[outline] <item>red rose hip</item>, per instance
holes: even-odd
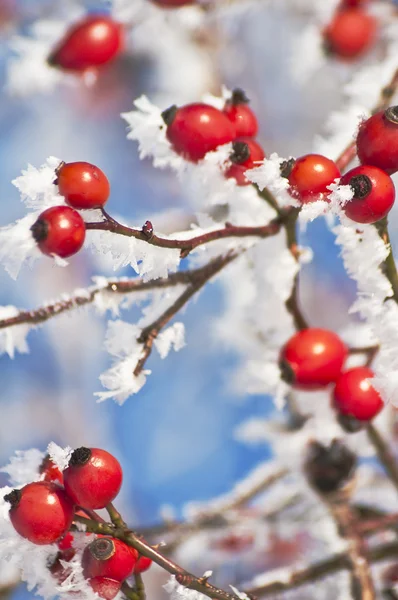
[[[261,162],[265,156],[263,149],[257,142],[248,138],[243,138],[232,143],[232,153],[229,158],[232,164],[225,172],[225,176],[228,178],[234,178],[239,186],[249,185],[251,182],[246,177],[244,172],[257,166],[256,163]]]
[[[235,131],[231,122],[221,111],[214,107],[203,103],[195,103],[179,107],[173,106],[162,113],[163,119],[167,126],[166,137],[170,142],[175,152],[190,161],[197,162],[203,158],[209,152],[214,150],[219,146],[231,142],[235,137]]]
[[[106,507],[117,495],[120,489],[122,482],[122,469],[116,458],[109,453],[102,449],[81,447],[73,451],[69,462],[69,466],[63,471],[65,490],[75,503],[85,508],[92,509],[100,509]]]
[[[233,125],[235,129],[235,134],[237,138],[246,137],[255,137],[258,132],[258,123],[256,115],[248,105],[249,101],[244,92],[239,89],[235,89],[232,93],[231,99],[226,102],[223,112],[226,115]]]
[[[358,223],[374,223],[385,217],[391,209],[395,200],[395,188],[391,177],[382,170],[376,167],[367,165],[363,165],[355,168],[346,173],[340,180],[340,185],[349,185],[353,191],[354,195],[342,208],[345,213],[349,218]]]
[[[345,8],[337,11],[329,24],[324,31],[324,38],[325,48],[328,53],[347,60],[354,59],[359,57],[369,50],[376,38],[377,28],[377,20],[363,9],[355,8]]]
[[[323,388],[337,380],[342,370],[348,352],[344,343],[333,331],[317,328],[306,328],[294,334],[282,349],[280,356],[280,366],[283,378],[295,388],[306,390],[314,390]]]
[[[31,228],[32,235],[42,253],[50,256],[55,255],[66,258],[78,252],[84,244],[86,230],[84,221],[78,212],[67,206],[56,206],[45,210],[38,218]]]
[[[113,600],[118,593],[121,587],[121,582],[105,577],[95,577],[88,580],[89,584],[93,590],[93,591],[97,593],[99,597],[105,600]]]
[[[364,367],[356,367],[346,371],[341,374],[336,383],[333,393],[333,405],[339,413],[346,416],[353,417],[359,421],[368,421],[374,418],[380,412],[384,405],[380,395],[371,384],[370,380],[374,377],[374,373],[370,368]]]
[[[91,68],[98,67],[110,62],[119,54],[123,47],[123,28],[121,24],[114,21],[108,16],[104,15],[89,15],[77,23],[71,26],[57,47],[53,50],[48,59],[48,64],[67,70],[81,72]]]
[[[307,154],[295,160],[290,171],[285,174],[288,179],[290,186],[289,193],[303,204],[321,200],[326,200],[331,191],[327,188],[340,176],[340,172],[335,162],[322,155],[316,154]]]
[[[109,181],[103,171],[94,165],[86,162],[75,162],[71,163],[62,163],[56,171],[57,177],[56,181],[60,192],[69,206],[76,209],[93,209],[103,207],[109,197],[110,191]]]
[[[391,106],[387,110],[379,112],[362,122],[360,126],[356,141],[358,158],[362,164],[375,166],[383,170],[390,175],[398,171],[398,106]]]
[[[15,529],[21,536],[38,545],[45,545],[54,543],[64,535],[72,523],[74,512],[74,505],[63,489],[54,483],[41,481],[28,484],[21,489],[17,489],[6,495],[4,499],[11,504],[9,514],[11,522]]]
[[[86,578],[99,577],[97,576],[105,577],[119,581],[123,581],[132,574],[137,561],[138,555],[137,551],[120,540],[110,537],[98,537],[85,548],[82,559],[83,573]]]
[[[44,481],[56,482],[62,485],[63,483],[63,478],[62,474],[60,470],[55,463],[54,463],[49,455],[46,455],[43,460],[39,468],[39,473],[44,476]]]

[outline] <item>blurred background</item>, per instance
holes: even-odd
[[[260,140],[269,155],[273,150],[285,156],[310,152],[314,133],[319,133],[330,110],[338,108],[342,99],[340,83],[350,76],[347,68],[331,64],[313,76],[310,85],[299,86],[289,71],[293,44],[308,16],[267,2],[243,0],[215,17],[206,35],[198,36],[192,85],[183,85],[184,74],[180,56],[175,55],[172,81],[167,82],[167,70],[160,70],[155,51],[150,52],[150,40],[132,40],[123,56],[103,71],[91,87],[78,80],[71,85],[59,85],[49,92],[32,91],[18,96],[7,90],[8,70],[13,54],[10,42],[15,35],[28,35],[32,22],[59,12],[47,0],[0,0],[0,224],[6,225],[25,213],[17,191],[11,183],[29,163],[39,167],[50,154],[66,161],[88,160],[105,171],[113,189],[107,210],[139,224],[150,218],[155,226],[183,228],[191,212],[174,173],[154,169],[150,161],[139,161],[135,142],[127,141],[125,124],[118,114],[131,110],[133,99],[145,93],[165,108],[170,104],[197,100],[203,92],[219,93],[222,85],[245,88],[260,121]],[[63,446],[101,446],[114,453],[123,465],[125,480],[118,506],[134,526],[159,522],[161,506],[171,505],[178,517],[185,502],[209,499],[224,492],[271,453],[267,447],[248,447],[234,440],[233,431],[246,417],[265,416],[274,408],[270,399],[260,396],[234,397],[227,384],[238,357],[215,344],[212,334],[212,322],[223,310],[223,297],[219,287],[210,284],[188,307],[183,317],[186,328],[187,347],[179,353],[172,353],[163,361],[153,354],[148,365],[153,372],[143,390],[120,407],[111,401],[97,404],[93,393],[102,389],[98,377],[109,365],[110,358],[102,348],[107,321],[88,308],[54,319],[29,335],[30,354],[0,357],[1,380],[0,461],[4,465],[15,451],[35,447],[44,450],[51,439]],[[302,234],[302,244],[311,245],[316,258],[303,272],[302,297],[304,309],[315,325],[339,328],[348,323],[347,310],[354,297],[354,287],[345,274],[332,236],[320,219]],[[0,269],[0,305],[31,308],[91,283],[93,274],[111,275],[91,252],[83,251],[72,259],[68,268],[57,268],[49,258],[36,262],[33,268],[25,267],[16,282]],[[104,6],[91,1],[82,6],[88,11],[104,10]],[[15,599],[30,597],[21,585],[14,594]],[[169,208],[174,210],[167,223],[160,214]],[[133,310],[121,317],[132,321],[138,314]],[[129,268],[117,275],[134,275]],[[0,473],[0,484],[4,485],[7,479]],[[327,298],[329,311],[322,310]]]

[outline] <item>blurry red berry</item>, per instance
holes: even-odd
[[[356,7],[361,7],[369,3],[369,0],[342,0],[340,8],[346,8],[351,7],[349,8]]]
[[[163,8],[173,8],[185,6],[194,4],[197,0],[152,0],[153,3]]]
[[[374,223],[386,216],[393,206],[395,199],[395,188],[391,177],[382,170],[372,166],[364,165],[355,168],[346,173],[340,180],[340,185],[349,185],[354,193],[354,197],[343,206],[343,210],[349,218],[358,223]]]
[[[336,383],[333,394],[333,402],[334,406],[339,413],[352,417],[360,421],[368,421],[375,417],[381,410],[384,404],[379,393],[372,387],[370,379],[374,378],[374,373],[370,368],[364,367],[356,367],[346,371],[341,374]]]
[[[307,328],[294,334],[282,349],[280,356],[280,366],[284,379],[297,389],[309,390],[322,388],[337,380],[342,370],[347,354],[347,348],[340,338],[333,331],[317,328]]]
[[[62,163],[56,171],[57,177],[56,182],[58,186],[60,194],[64,197],[67,204],[76,209],[93,209],[103,207],[109,197],[110,191],[110,185],[108,179],[101,169],[87,162],[76,162],[72,163]]]
[[[230,533],[219,539],[213,542],[212,547],[226,552],[237,553],[246,551],[253,546],[254,542],[254,536],[248,533],[244,533],[238,534]]]
[[[39,468],[39,473],[44,475],[44,481],[57,482],[63,485],[63,476],[60,470],[56,464],[52,460],[49,455],[46,455],[43,460]]]
[[[93,590],[93,591],[97,593],[99,597],[105,600],[113,600],[118,593],[121,587],[121,582],[105,577],[98,576],[88,580],[89,584]]]
[[[390,175],[398,171],[398,106],[392,106],[386,110],[377,113],[363,122],[360,126],[356,141],[358,158],[362,164],[376,166],[388,173]]]
[[[81,447],[73,451],[69,462],[69,466],[63,471],[65,490],[75,503],[88,509],[100,509],[106,507],[117,495],[120,489],[122,482],[122,469],[116,458],[109,453],[102,449]]]
[[[258,132],[258,122],[256,116],[248,104],[249,101],[244,92],[239,89],[235,89],[232,94],[231,99],[226,102],[223,112],[232,123],[235,129],[235,135],[237,138],[244,137],[255,137]]]
[[[58,542],[57,544],[59,549],[63,551],[71,549],[73,547],[74,537],[74,536],[69,530]]]
[[[230,121],[221,111],[214,107],[203,103],[195,103],[178,108],[174,105],[161,114],[167,126],[166,136],[176,153],[183,156],[187,160],[194,162],[201,160],[209,152],[214,150],[219,146],[231,142],[235,137],[234,127]]]
[[[48,209],[43,212],[31,228],[33,237],[42,253],[49,255],[56,255],[63,258],[68,257],[78,252],[84,244],[86,230],[84,221],[78,212],[66,206],[57,206]]]
[[[134,549],[123,542],[114,538],[101,536],[97,538],[86,547],[83,553],[82,560],[83,571],[84,577],[89,578],[101,576],[119,581],[123,581],[132,574],[138,558],[138,553]]]
[[[134,573],[138,574],[146,571],[150,568],[152,564],[152,560],[149,558],[141,555],[138,559],[134,567]]]
[[[123,48],[123,26],[115,21],[110,17],[105,15],[89,15],[70,27],[64,37],[52,52],[48,59],[49,64],[67,70],[81,72],[91,68],[98,67],[108,63],[116,57]]]
[[[228,178],[234,178],[239,186],[248,185],[251,183],[245,176],[246,171],[257,166],[257,163],[262,161],[265,156],[263,149],[257,142],[249,138],[243,138],[232,143],[232,153],[229,158],[233,164],[225,171],[225,176]]]
[[[286,173],[290,186],[289,190],[292,196],[304,204],[320,200],[327,200],[327,197],[330,192],[327,187],[340,177],[340,172],[335,162],[322,155],[316,154],[307,154],[295,160],[290,173]]]
[[[73,503],[61,487],[51,482],[40,481],[28,484],[21,489],[15,489],[3,498],[11,504],[9,514],[12,525],[20,535],[35,544],[41,545],[52,544],[61,538],[69,528],[73,520],[74,508]]]
[[[372,45],[376,39],[377,27],[377,21],[374,16],[359,8],[347,8],[336,12],[332,20],[324,31],[324,39],[326,51],[331,54],[344,59],[354,59],[364,54]]]

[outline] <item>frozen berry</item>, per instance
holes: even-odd
[[[354,59],[359,57],[369,50],[376,38],[377,30],[377,21],[374,16],[359,8],[347,8],[337,11],[332,20],[324,30],[324,38],[325,48],[328,53],[347,60]]]
[[[362,164],[375,166],[383,170],[390,175],[398,171],[398,106],[391,106],[387,110],[379,112],[362,122],[360,126],[356,141],[358,158]]]
[[[89,584],[93,590],[93,591],[97,593],[99,597],[105,600],[113,600],[117,595],[121,587],[121,582],[105,577],[98,576],[88,580]]]
[[[342,370],[348,351],[341,339],[333,331],[317,328],[306,328],[294,334],[282,349],[280,356],[280,365],[283,378],[293,386],[298,389],[310,390],[323,388],[337,380]]]
[[[82,559],[83,573],[86,578],[99,577],[97,576],[106,577],[119,581],[123,581],[132,574],[137,561],[138,555],[137,551],[120,540],[109,537],[98,537],[85,548]]]
[[[110,187],[108,179],[101,169],[87,162],[76,162],[72,163],[62,163],[56,171],[57,177],[56,181],[60,192],[69,206],[76,209],[90,209],[101,208],[107,202],[110,192]]]
[[[235,89],[232,94],[231,99],[227,101],[223,110],[224,113],[232,123],[235,129],[236,138],[247,137],[251,138],[256,136],[258,132],[258,122],[256,116],[248,104],[249,101],[244,92],[239,89]]]
[[[334,181],[340,177],[340,172],[336,164],[331,160],[322,155],[316,154],[307,154],[295,160],[290,171],[286,173],[290,186],[289,190],[290,194],[300,202],[304,204],[320,200],[327,200],[327,197],[330,192],[328,188]]]
[[[358,223],[374,223],[385,217],[391,209],[395,200],[395,188],[391,177],[382,170],[373,166],[364,165],[355,168],[346,173],[340,180],[340,185],[349,185],[354,193],[353,198],[343,205],[343,210],[349,218]]]
[[[73,503],[62,488],[55,483],[41,481],[28,484],[21,489],[15,489],[3,498],[12,505],[9,511],[11,523],[20,535],[35,544],[41,545],[52,544],[61,538],[69,528],[73,520],[74,508]]]
[[[114,456],[102,449],[81,447],[73,451],[68,466],[63,473],[65,490],[75,503],[88,509],[98,509],[106,507],[117,495],[121,487],[123,475],[121,466]]]
[[[250,184],[251,182],[246,177],[244,172],[259,165],[255,164],[263,160],[265,156],[263,149],[257,142],[249,138],[243,138],[232,143],[232,153],[229,158],[232,164],[226,171],[224,175],[228,178],[233,178],[236,180],[237,184],[241,186]]]
[[[48,59],[49,64],[66,70],[82,72],[88,69],[98,67],[110,62],[119,54],[123,47],[123,28],[121,24],[114,21],[111,17],[104,15],[89,15],[70,27],[64,37],[50,55]]]
[[[32,235],[42,253],[49,255],[56,255],[63,258],[66,258],[78,252],[84,244],[86,230],[84,221],[78,212],[71,208],[66,206],[56,206],[45,210],[39,217],[31,228]]]
[[[368,421],[374,418],[380,412],[384,405],[379,393],[371,384],[371,380],[374,376],[373,371],[367,367],[356,367],[346,371],[341,374],[336,383],[333,394],[333,404],[337,411],[341,414],[353,417],[359,421]]]
[[[176,153],[193,162],[199,161],[209,152],[214,150],[219,146],[230,142],[236,137],[234,128],[231,122],[221,111],[214,107],[203,103],[196,103],[183,106],[179,108],[172,106],[161,114],[167,126],[166,136]]]

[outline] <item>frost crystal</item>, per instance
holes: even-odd
[[[273,153],[269,158],[265,158],[259,167],[246,171],[246,177],[251,181],[259,186],[260,190],[267,188],[272,193],[273,193],[280,206],[296,205],[298,203],[288,194],[289,183],[287,178],[280,176],[281,166],[286,160]]]
[[[166,329],[161,333],[159,335],[155,341],[154,344],[160,355],[162,359],[166,358],[171,348],[173,348],[177,352],[185,346],[185,329],[184,324],[179,322],[171,326]]]
[[[179,584],[176,580],[175,576],[173,574],[169,579],[167,583],[163,585],[163,588],[170,594],[171,600],[205,600],[207,597],[203,594],[199,592],[185,587]]]
[[[31,328],[29,325],[23,324],[5,328],[0,330],[0,355],[6,353],[8,354],[10,358],[14,358],[15,352],[25,353],[29,352],[28,346],[26,340],[26,338]],[[0,305],[0,320],[10,319],[17,316],[19,312],[17,308],[13,306],[7,306],[1,307]]]
[[[68,446],[64,448],[62,448],[53,442],[50,442],[48,446],[47,451],[51,459],[62,472],[68,465],[70,457],[72,452],[72,448]]]

